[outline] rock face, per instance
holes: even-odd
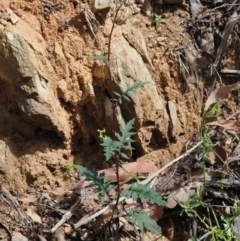
[[[4,28],[0,28],[0,76],[1,82],[4,86],[10,98],[18,107],[21,112],[24,119],[37,127],[40,127],[44,129],[56,131],[61,137],[65,139],[70,137],[70,130],[67,124],[67,116],[60,104],[56,96],[53,84],[55,78],[53,69],[47,58],[42,55],[44,47],[39,44],[35,46],[35,49],[30,46],[25,39],[12,29]],[[36,49],[38,45],[40,45],[42,49]]]
[[[113,73],[116,87],[114,88],[119,89],[120,85],[123,89],[127,89],[127,85],[131,85],[135,82],[149,82],[136,93],[132,99],[130,103],[126,103],[121,107],[124,113],[125,118],[129,119],[136,118],[136,128],[140,128],[146,121],[151,122],[155,122],[159,112],[164,110],[164,105],[163,101],[161,97],[158,93],[156,87],[155,82],[152,78],[149,72],[140,55],[134,48],[130,46],[129,42],[122,36],[118,37],[117,35],[113,41],[113,51],[112,55],[117,57],[113,59]]]
[[[111,0],[89,0],[89,6],[81,1],[60,0],[49,5],[48,1],[5,0],[0,2],[0,183],[15,194],[23,194],[27,187],[36,187],[46,191],[54,187],[62,187],[69,184],[69,175],[66,175],[66,167],[74,163],[99,169],[108,168],[110,164],[105,162],[102,148],[97,131],[105,129],[107,135],[111,135],[113,127],[112,118],[111,87],[109,83],[109,75],[103,62],[90,58],[97,55],[106,55],[116,7]],[[119,11],[114,28],[111,49],[111,65],[114,91],[120,93],[120,89],[139,82],[150,82],[143,87],[136,90],[129,102],[125,100],[117,109],[117,130],[135,117],[134,130],[133,159],[149,160],[159,167],[180,153],[187,140],[199,128],[201,107],[196,111],[191,93],[184,94],[187,90],[177,64],[172,56],[172,49],[179,47],[179,41],[185,41],[185,33],[182,33],[183,21],[190,18],[189,14],[181,8],[168,13],[163,17],[168,20],[156,29],[152,19],[143,15],[140,1],[137,5],[130,1],[126,1]],[[195,90],[194,101],[202,105],[201,93]],[[171,152],[162,150],[171,146]]]
[[[148,56],[144,39],[140,31],[136,29],[135,30],[130,26],[124,26],[123,29],[118,29],[112,41],[112,53],[111,66],[114,83],[114,90],[120,93],[120,87],[126,90],[128,85],[130,86],[137,82],[149,82],[141,88],[138,89],[132,97],[130,102],[124,101],[120,107],[121,111],[117,115],[121,115],[125,122],[135,118],[135,123],[134,127],[137,132],[136,139],[137,140],[136,147],[142,153],[148,152],[147,147],[153,138],[153,131],[156,131],[156,124],[159,119],[165,119],[168,123],[168,116],[166,112],[163,100],[157,90],[156,85],[144,61],[147,61],[151,67],[151,62]],[[96,78],[103,78],[108,75],[104,70],[104,66],[97,66],[94,71]],[[110,94],[111,92],[111,87],[108,80],[104,84]],[[158,132],[162,132],[161,128],[158,128]]]
[[[96,79],[93,86],[92,76],[86,73],[85,67],[77,60],[82,58],[83,48],[79,48],[78,44],[82,42],[78,36],[66,35],[62,47],[56,42],[54,50],[54,61],[61,69],[57,74],[53,62],[47,58],[44,39],[37,32],[33,32],[21,19],[16,25],[9,28],[0,28],[0,82],[8,94],[11,102],[15,104],[22,114],[23,119],[27,122],[36,127],[56,132],[64,140],[70,141],[73,137],[71,131],[74,124],[79,128],[74,135],[83,145],[88,145],[93,138],[98,142],[97,129],[105,129],[110,133],[112,129],[112,112],[110,99],[104,94],[103,87],[110,94],[110,86],[107,78],[105,65],[94,64],[93,75]],[[155,83],[144,61],[152,67],[147,51],[144,39],[140,31],[127,25],[118,28],[112,40],[112,54],[111,65],[115,91],[119,92],[121,87],[125,89],[136,82],[149,82],[145,86],[137,90],[132,97],[130,102],[124,101],[118,110],[117,119],[120,126],[135,117],[136,145],[137,149],[144,153],[148,152],[147,147],[153,139],[153,130],[162,133],[162,128],[156,128],[159,118],[168,120],[163,101],[157,90]],[[64,108],[67,104],[68,113]],[[65,49],[70,49],[68,54]],[[71,110],[75,114],[70,114]],[[73,121],[69,121],[71,116]],[[72,78],[77,78],[77,81]]]

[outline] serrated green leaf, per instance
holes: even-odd
[[[136,201],[139,197],[141,201],[142,202],[147,201],[153,204],[154,203],[158,204],[160,206],[166,206],[166,203],[159,194],[154,191],[145,185],[139,184],[136,185],[134,184],[132,185],[121,193],[121,196],[124,197],[132,198]]]
[[[116,94],[116,92],[113,92],[120,98],[117,100],[117,104],[121,104],[122,102],[122,98],[127,99],[125,100],[130,101],[130,98],[129,97],[133,98],[132,92],[133,93],[135,93],[136,89],[141,87],[151,82],[137,82],[132,85],[127,84],[127,88],[126,90],[122,87],[120,85],[120,89],[122,93],[120,96],[120,94]]]
[[[126,95],[122,95],[124,96],[122,97],[128,101],[130,101],[130,100]]]
[[[74,166],[79,172],[83,173],[86,169],[86,168],[80,165],[74,165]]]
[[[117,133],[115,133],[116,137],[118,140],[113,141],[110,137],[107,136],[106,135],[101,144],[104,148],[104,154],[106,158],[107,162],[108,161],[114,156],[114,153],[116,153],[122,157],[128,159],[130,158],[124,154],[125,153],[121,154],[123,150],[131,150],[133,149],[130,144],[131,143],[135,141],[131,139],[131,136],[136,134],[135,132],[131,132],[132,127],[133,129],[133,124],[135,119],[132,119],[123,127],[120,128],[121,134]]]
[[[150,218],[146,212],[140,212],[137,217],[139,227],[141,226],[140,230],[142,230],[143,232],[144,227],[152,233],[156,235],[162,234],[161,233],[161,228],[154,220]]]
[[[115,135],[118,139],[119,140],[121,141],[121,137],[122,138],[119,133],[115,133]]]
[[[130,145],[125,145],[124,144],[123,149],[128,150],[134,150],[136,148],[134,148]]]
[[[131,195],[131,197],[135,200],[139,199],[138,198],[138,193],[133,192]]]
[[[105,147],[104,148],[104,154],[106,158],[107,162],[114,154],[114,150],[115,152],[117,148],[116,145],[115,141],[113,141],[110,137],[106,136],[105,137],[102,143],[101,142],[101,146]]]
[[[124,128],[122,126],[120,129],[122,133],[122,135],[120,139],[118,140],[122,143],[124,143],[128,141],[128,137],[129,139],[131,135],[132,135],[130,131],[133,127],[133,126],[135,119],[134,117],[133,119],[128,122],[127,123]]]
[[[134,91],[138,88],[143,87],[145,85],[151,83],[149,82],[135,82],[132,86],[128,86],[127,90],[130,91]]]
[[[119,97],[120,97],[122,96],[118,93],[114,91],[114,94]]]
[[[127,84],[127,88],[123,93],[123,97],[124,97],[128,96],[132,98],[132,93],[135,93],[137,88],[139,88],[151,82],[135,82],[132,86],[128,85]]]
[[[87,168],[80,165],[75,165],[74,167],[84,176],[87,181],[91,181],[90,182],[89,186],[94,188],[94,192],[97,193],[99,198],[103,198],[104,197],[112,190],[113,186],[110,179],[104,181],[105,175],[105,173],[102,173],[98,174],[98,172],[94,169]]]
[[[122,152],[120,153],[121,157],[122,157],[126,159],[129,159],[129,155],[128,157],[126,154]]]
[[[131,132],[129,131],[133,128],[133,124],[135,120],[136,119],[133,119],[128,122],[127,123],[125,126],[120,128],[121,132],[121,135],[117,133],[116,134],[117,139],[118,137],[119,143],[119,148],[118,152],[121,153],[123,149],[132,150],[130,143],[134,141],[131,138],[133,132]]]
[[[127,221],[138,225],[140,230],[143,231],[146,229],[154,234],[158,235],[161,234],[161,228],[155,221],[150,218],[146,212],[143,212],[138,209],[130,209],[128,213],[126,217],[125,217]]]

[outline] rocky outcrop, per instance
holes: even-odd
[[[0,74],[0,83],[4,85],[11,102],[15,104],[22,114],[23,119],[28,123],[36,127],[56,132],[62,139],[83,145],[87,145],[93,140],[98,141],[97,130],[105,128],[109,135],[112,130],[112,113],[111,102],[109,98],[110,90],[109,79],[104,64],[84,59],[84,43],[81,37],[75,33],[66,33],[61,43],[56,42],[50,56],[47,52],[46,43],[42,36],[28,26],[21,18],[16,24],[0,28]],[[163,101],[157,90],[155,82],[146,66],[152,67],[143,36],[141,32],[130,25],[124,25],[115,29],[112,41],[112,52],[111,65],[115,91],[120,92],[120,87],[124,89],[136,82],[149,82],[145,86],[137,90],[129,102],[125,101],[117,110],[117,118],[118,126],[122,126],[128,121],[135,117],[134,128],[136,132],[136,148],[142,153],[148,152],[148,145],[156,143],[156,138],[164,136],[169,126],[162,127],[161,123],[164,119],[168,124],[168,119]],[[89,70],[93,65],[92,76]]]
[[[157,122],[158,122],[164,119],[168,124],[168,116],[166,112],[163,100],[157,90],[156,84],[144,62],[144,60],[149,63],[151,69],[151,62],[148,55],[144,39],[141,33],[138,29],[135,29],[128,24],[121,29],[119,27],[114,36],[112,42],[112,51],[111,66],[114,83],[114,90],[120,93],[120,87],[127,90],[127,86],[133,85],[136,82],[149,82],[144,87],[138,89],[132,97],[130,102],[124,100],[120,108],[121,111],[117,115],[121,115],[125,122],[135,118],[135,122],[134,127],[137,132],[136,139],[136,146],[140,152],[144,153],[148,152],[148,146],[154,137],[152,132],[157,131],[164,135],[165,135],[169,126],[164,126],[164,128],[158,127]],[[96,65],[93,73],[96,78],[104,79],[108,76],[104,65]],[[103,83],[109,93],[112,91],[108,80]]]
[[[0,28],[0,80],[1,84],[5,86],[6,91],[12,102],[16,104],[21,112],[24,119],[28,122],[36,126],[48,130],[56,131],[62,138],[66,139],[70,137],[70,129],[68,123],[67,114],[61,106],[57,98],[54,84],[56,81],[54,71],[49,61],[45,56],[43,41],[39,35],[37,40],[36,33],[30,38],[27,25],[19,21],[18,26],[22,24],[25,28],[26,36],[23,31],[21,35],[12,29],[4,28]]]

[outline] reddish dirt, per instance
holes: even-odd
[[[44,14],[43,1],[39,0],[5,0],[0,3],[0,13],[10,8],[17,14],[19,18],[40,34],[46,42],[45,50],[57,75],[58,82],[54,83],[58,92],[58,98],[68,100],[69,105],[65,105],[69,122],[73,122],[70,133],[74,133],[73,138],[64,142],[60,137],[53,132],[47,131],[30,125],[22,118],[17,109],[11,102],[11,98],[6,95],[0,95],[0,153],[6,164],[5,170],[0,170],[0,183],[12,193],[17,196],[24,196],[29,188],[34,188],[40,191],[45,191],[49,192],[59,187],[65,190],[74,182],[77,174],[69,175],[66,171],[66,166],[76,163],[86,164],[101,169],[108,167],[104,160],[103,154],[97,142],[83,149],[78,143],[79,139],[76,122],[80,120],[76,113],[79,96],[79,85],[83,84],[80,76],[87,76],[91,80],[93,63],[88,58],[101,52],[101,48],[105,48],[108,41],[108,36],[114,9],[108,13],[106,18],[98,16],[103,27],[96,32],[97,40],[93,37],[80,11],[78,1],[63,0],[54,2],[59,5],[64,4],[64,8],[55,10],[50,14]],[[166,22],[156,28],[151,17],[145,16],[141,13],[137,13],[127,20],[136,28],[140,29],[144,36],[149,54],[153,67],[146,63],[157,84],[159,93],[166,102],[173,101],[176,106],[178,119],[180,123],[172,134],[165,130],[169,123],[158,123],[165,136],[154,136],[148,149],[148,153],[142,156],[139,152],[134,155],[140,161],[145,160],[150,161],[160,168],[184,151],[186,142],[194,135],[198,134],[201,118],[202,91],[201,84],[199,89],[190,91],[192,87],[187,86],[180,72],[172,51],[180,42],[185,41],[185,35],[183,29],[184,23],[189,18],[188,5],[179,6],[169,5],[164,11],[163,16]],[[71,79],[67,89],[61,81],[66,70],[64,66],[54,54],[54,49],[63,44],[64,39],[64,50],[70,65]],[[12,23],[2,18],[0,22],[0,26],[10,26]],[[81,36],[81,41],[76,40],[75,36]],[[159,37],[164,37],[162,42],[159,42]],[[77,55],[81,56],[76,63]],[[148,135],[144,131],[141,135]],[[0,89],[4,91],[4,86]]]
[[[13,179],[9,174],[1,175],[2,183],[8,183],[7,187],[16,194],[21,195],[25,192],[26,188],[32,186],[45,190],[49,190],[55,187],[68,185],[69,182],[73,181],[71,177],[66,178],[65,166],[74,162],[84,163],[87,155],[87,161],[97,168],[106,167],[101,152],[89,155],[94,147],[89,146],[89,150],[80,151],[75,140],[64,145],[56,135],[28,125],[21,117],[16,109],[7,103],[8,98],[1,98],[1,108],[0,132],[2,141],[7,144],[10,150],[17,158],[12,161],[11,170]],[[156,137],[148,154],[139,158],[153,162],[160,167],[181,153],[187,140],[198,132],[200,120],[201,93],[197,93],[196,106],[193,100],[193,96],[180,74],[177,63],[171,54],[171,50],[179,45],[184,39],[184,34],[182,30],[185,20],[190,17],[184,6],[180,7],[170,6],[163,15],[165,22],[160,27],[156,28],[151,18],[138,13],[129,19],[135,28],[139,28],[144,35],[150,58],[153,64],[153,69],[149,64],[149,69],[156,80],[159,90],[159,94],[167,101],[171,100],[175,102],[180,123],[177,135],[173,138],[166,132],[165,141],[159,143]],[[56,44],[61,44],[65,38],[69,39],[69,43],[64,47],[66,52],[75,57],[79,52],[83,52],[84,59],[77,63],[71,63],[72,79],[71,87],[74,88],[69,92],[59,91],[59,99],[63,94],[74,105],[78,98],[74,90],[77,74],[80,70],[82,75],[91,76],[91,63],[84,60],[88,57],[99,53],[95,40],[91,35],[86,24],[83,25],[84,29],[79,29],[79,10],[74,9],[74,3],[63,0],[65,8],[47,15],[43,15],[43,6],[40,1],[31,1],[11,0],[0,4],[0,11],[4,12],[8,6],[14,11],[33,29],[43,36],[47,44],[46,50],[58,76],[59,82],[54,84],[61,85],[63,67],[51,53],[51,49],[56,48]],[[111,26],[111,22],[108,18],[97,33],[98,38],[103,40],[102,44],[107,43],[107,35]],[[74,42],[74,36],[81,34],[82,42]],[[156,41],[160,36],[165,38],[161,45]],[[1,18],[1,23],[6,26],[12,25]],[[159,123],[160,127],[164,130],[166,123]],[[69,112],[69,118],[77,118],[73,114]],[[74,107],[70,107],[68,111],[73,111]]]

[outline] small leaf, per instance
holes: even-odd
[[[139,197],[141,201],[141,202],[148,201],[153,204],[154,203],[158,204],[160,206],[166,206],[166,203],[159,194],[154,191],[145,185],[139,184],[136,185],[134,184],[132,185],[121,193],[121,196],[124,197],[132,198],[136,201]]]
[[[133,209],[129,211],[126,217],[126,219],[127,221],[138,225],[140,230],[143,231],[144,231],[144,228],[148,230],[154,234],[158,235],[161,234],[161,228],[154,220],[150,218],[146,212],[143,212],[138,209],[133,210]]]
[[[116,149],[116,144],[110,137],[106,136],[105,137],[103,141],[103,143],[99,144],[104,147],[104,154],[106,158],[107,162],[114,154],[114,150],[115,152],[117,148]]]
[[[119,97],[120,97],[122,96],[118,93],[114,91],[114,94]]]
[[[122,89],[124,88],[120,86],[120,89],[123,94],[125,91],[126,90]]]
[[[205,106],[204,111],[207,111],[211,104],[216,103],[218,101],[223,99],[227,97],[229,93],[233,90],[237,90],[240,89],[240,82],[238,82],[232,85],[225,86],[218,88],[211,93],[206,102]]]
[[[126,159],[130,159],[129,158],[125,153],[122,152],[120,153],[121,157],[122,157]]]
[[[105,175],[105,173],[100,173],[99,175],[95,169],[93,169],[87,168],[80,165],[75,165],[75,168],[79,171],[80,171],[87,181],[91,181],[91,184],[90,182],[89,186],[94,188],[94,192],[97,193],[98,193],[98,197],[101,198],[105,197],[113,187],[112,183],[111,185],[111,180],[104,181]]]
[[[120,86],[120,87],[122,94],[120,96],[118,101],[117,101],[120,105],[122,102],[122,97],[128,101],[130,101],[130,99],[129,97],[133,98],[132,97],[132,92],[133,94],[136,90],[136,89],[141,87],[149,83],[151,82],[136,82],[132,85],[127,84],[127,88],[125,91],[124,88]],[[119,96],[119,95],[120,94],[116,95]]]
[[[122,97],[128,101],[130,101],[130,100],[126,95],[122,95],[124,96]]]
[[[147,222],[147,218],[145,224],[145,228],[151,232],[152,233],[156,235],[162,234],[160,233],[162,232],[161,228],[155,221],[148,217],[149,222],[148,220]]]
[[[115,136],[119,139],[117,140],[121,140],[122,137],[121,137],[119,133],[115,133]]]

